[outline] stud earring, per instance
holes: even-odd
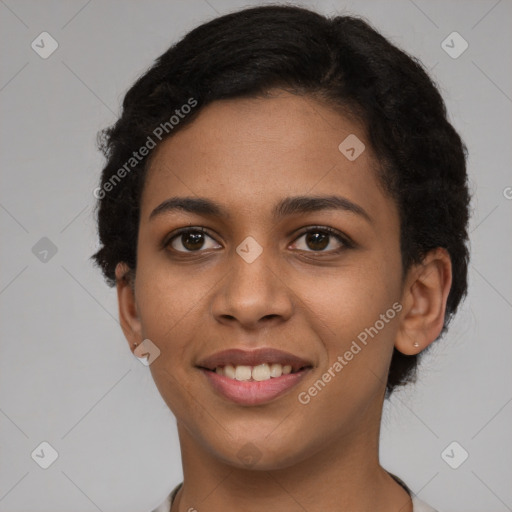
[[[413,345],[415,348],[419,348],[419,346],[420,346],[418,342],[414,342]]]

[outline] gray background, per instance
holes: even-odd
[[[1,324],[0,393],[0,511],[146,511],[159,504],[182,477],[175,419],[157,392],[148,369],[131,355],[118,323],[115,290],[108,288],[88,259],[97,247],[93,214],[94,194],[103,160],[95,147],[96,131],[114,122],[125,90],[169,45],[201,22],[244,6],[246,2],[230,0],[156,1],[26,1],[0,0],[1,77],[0,82],[1,156],[0,221],[2,229],[0,291]],[[469,295],[447,335],[422,362],[420,382],[396,394],[385,407],[381,452],[383,464],[407,482],[413,491],[441,512],[512,511],[512,445],[510,437],[512,418],[511,272],[512,248],[510,227],[512,199],[511,150],[512,74],[511,1],[338,1],[296,2],[322,12],[363,15],[396,44],[423,61],[441,87],[452,121],[468,145],[470,181],[474,196],[471,226],[472,252]],[[51,443],[60,457],[45,471],[30,456],[43,440]],[[48,59],[42,59],[30,46],[42,31],[48,31],[60,46]],[[457,60],[450,57],[440,44],[453,31],[459,32],[470,46]],[[458,469],[450,468],[440,454],[454,440],[470,454]],[[33,247],[45,236],[58,250],[41,261]]]

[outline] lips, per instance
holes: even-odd
[[[197,364],[198,367],[213,371],[218,367],[233,366],[257,366],[263,364],[280,364],[283,366],[291,366],[292,373],[304,368],[313,366],[311,362],[284,351],[270,348],[261,348],[251,351],[236,349],[231,349],[219,352],[201,360]]]
[[[311,362],[286,352],[269,348],[263,348],[251,351],[239,349],[232,349],[219,352],[199,361],[197,365],[214,392],[223,398],[242,406],[253,406],[265,404],[287,393],[299,383],[313,366]],[[267,373],[272,369],[271,376]],[[259,369],[256,373],[255,368]]]

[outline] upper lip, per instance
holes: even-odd
[[[303,367],[312,366],[312,363],[290,353],[267,347],[269,348],[261,348],[249,351],[242,349],[231,349],[218,352],[199,361],[196,366],[211,370],[215,370],[216,367],[229,365],[238,366],[236,365],[256,366],[265,363],[272,364],[277,363],[283,365],[290,365],[295,372]]]

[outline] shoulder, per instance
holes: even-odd
[[[413,512],[437,512],[437,511],[418,498],[399,477],[389,472],[388,473],[398,484],[404,488],[411,498],[413,506]]]
[[[417,497],[413,495],[412,497],[413,507],[413,512],[437,512],[437,511],[421,500]]]
[[[181,487],[182,486],[182,482],[178,484],[166,498],[163,503],[162,503],[156,508],[151,511],[152,512],[170,512],[171,506],[172,503],[177,493]]]
[[[171,495],[169,495],[165,500],[164,502],[160,504],[157,508],[154,509],[150,512],[170,512],[171,506]]]

